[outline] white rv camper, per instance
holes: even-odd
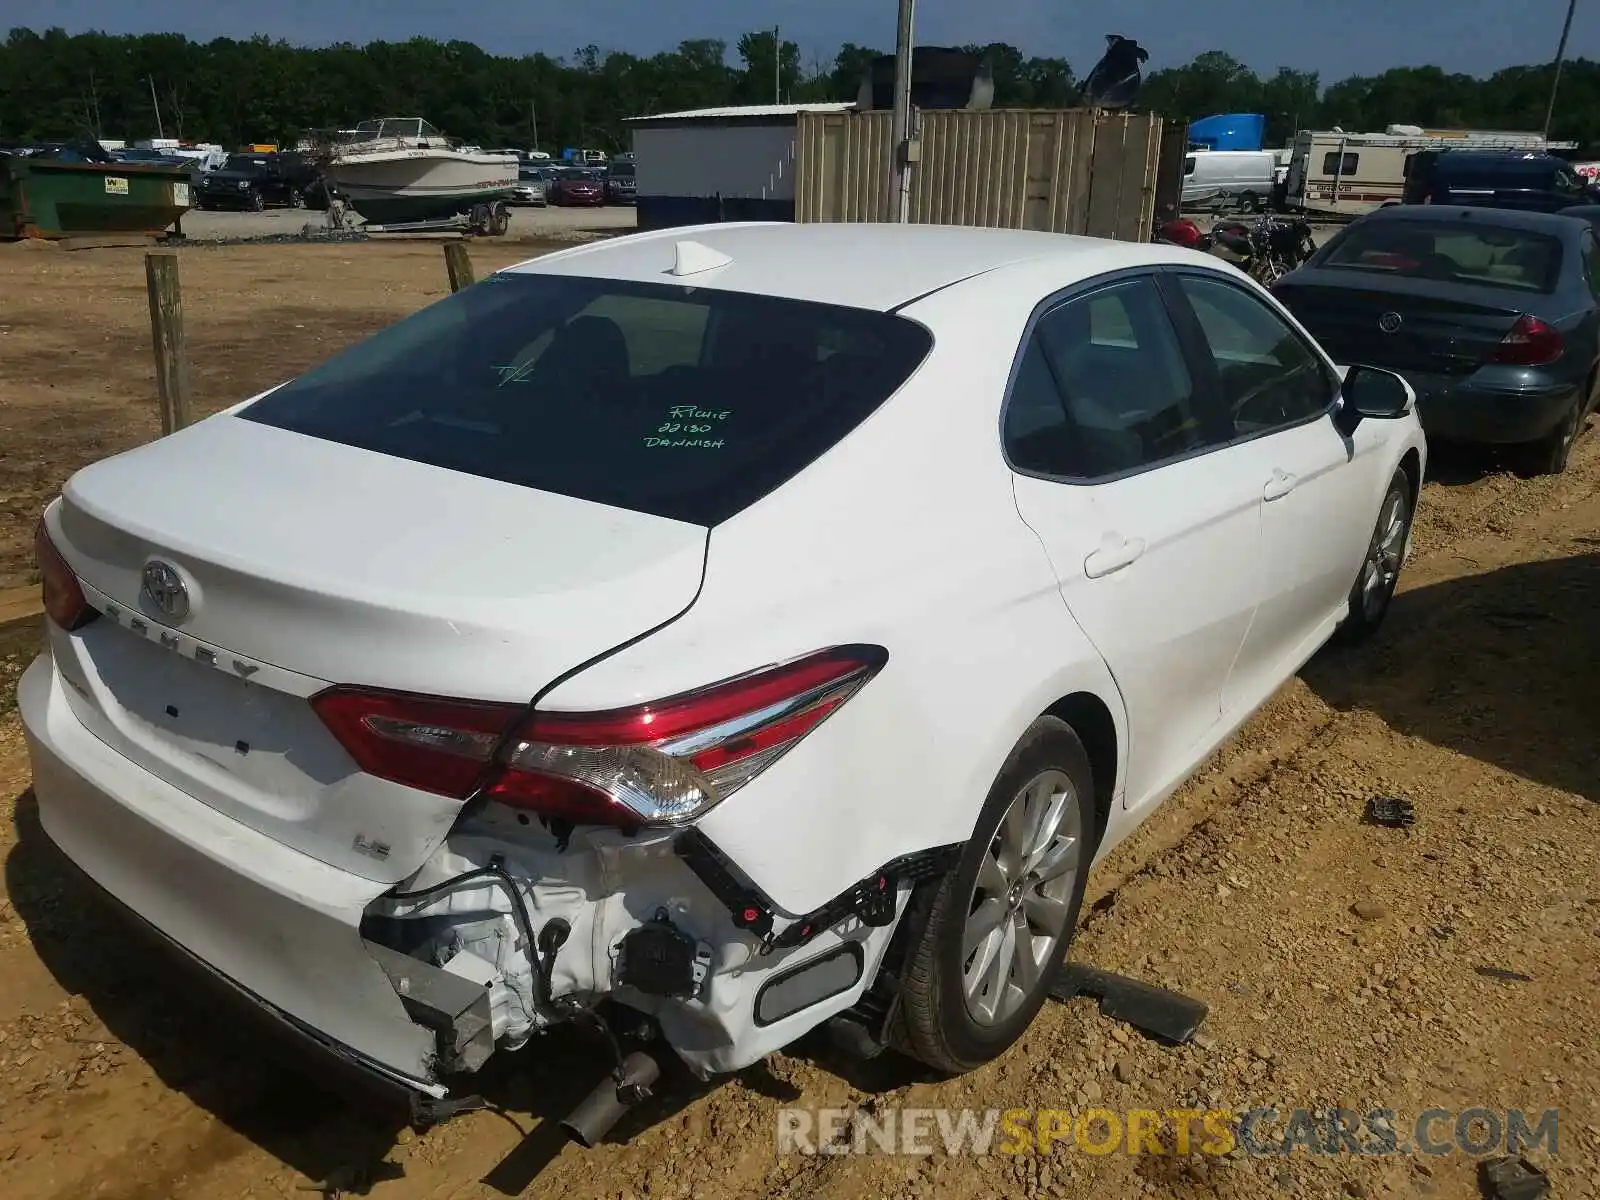
[[[1352,133],[1337,129],[1329,131],[1301,131],[1294,137],[1285,187],[1285,205],[1293,209],[1354,216],[1402,199],[1409,157],[1420,150],[1460,149],[1541,152],[1574,148],[1575,142],[1550,142],[1538,133],[1473,130],[1429,130],[1414,126],[1391,125],[1382,133]]]

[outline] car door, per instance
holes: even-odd
[[[1127,714],[1130,744],[1124,779],[1125,803],[1133,808],[1162,799],[1217,741],[1222,689],[1256,607],[1260,485],[1251,447],[1229,447],[1219,410],[1204,380],[1191,369],[1153,272],[1130,274],[1067,296],[1038,316],[1023,343],[1001,428],[1020,514],[1041,540],[1053,565],[1068,609],[1105,659],[1117,683]]]
[[[1341,617],[1371,533],[1382,488],[1381,422],[1364,422],[1348,437],[1333,423],[1340,379],[1331,362],[1256,289],[1216,272],[1179,271],[1166,279],[1180,323],[1188,319],[1205,350],[1201,366],[1225,409],[1233,444],[1248,449],[1262,506],[1257,575],[1261,583],[1260,602],[1223,695],[1222,708],[1229,716],[1257,707],[1321,645]]]

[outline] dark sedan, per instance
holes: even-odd
[[[1423,427],[1437,439],[1516,446],[1526,474],[1553,474],[1564,470],[1572,444],[1595,405],[1600,345],[1600,278],[1590,278],[1590,264],[1596,262],[1596,236],[1590,224],[1572,216],[1457,206],[1422,205],[1385,207],[1354,222],[1325,244],[1304,267],[1279,279],[1272,289],[1337,361],[1369,363],[1402,373],[1416,391]]]
[[[576,169],[566,169],[558,172],[547,188],[548,202],[560,206],[603,206],[606,201],[606,192],[603,180],[595,173]]]

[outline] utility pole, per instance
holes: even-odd
[[[529,107],[530,111],[530,118],[532,141],[531,149],[538,149],[539,145],[538,130],[536,108],[536,103],[534,99],[530,97]]]
[[[147,76],[151,95],[158,127],[158,139],[164,140],[164,129],[162,123],[158,99],[156,89],[153,80],[153,76]]]
[[[94,69],[90,68],[90,91],[94,137],[98,142],[103,136],[98,99],[97,83]]]
[[[891,195],[893,220],[900,223],[909,222],[910,196],[910,125],[914,0],[899,0],[892,132]]]
[[[775,63],[774,78],[774,105],[782,105],[781,88],[781,41],[780,28],[775,25],[773,33],[774,41],[774,59]]]
[[[1550,132],[1565,53],[1576,4],[1576,0],[1568,0],[1567,12],[1559,42],[1554,67],[1554,75],[1542,135],[1548,140]]]

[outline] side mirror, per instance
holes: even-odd
[[[1347,435],[1353,432],[1362,419],[1397,419],[1410,412],[1415,400],[1415,392],[1399,374],[1380,368],[1363,365],[1348,366],[1340,391],[1340,402],[1336,414],[1336,423]]]

